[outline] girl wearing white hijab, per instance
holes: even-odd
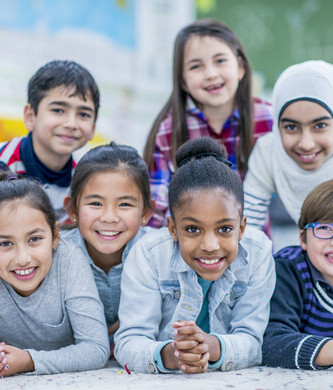
[[[308,193],[319,184],[333,178],[333,65],[322,61],[307,61],[289,67],[279,77],[274,87],[272,100],[273,112],[273,132],[259,138],[249,159],[249,168],[244,182],[245,202],[245,208],[244,212],[247,217],[247,223],[261,229],[265,223],[272,195],[276,193],[287,211],[297,225],[302,204]],[[299,242],[289,242],[289,244],[296,244]]]

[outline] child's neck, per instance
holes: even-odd
[[[203,112],[208,119],[210,125],[217,134],[221,134],[222,130],[223,130],[223,126],[229,116],[230,116],[234,109],[234,105],[232,104],[227,104],[220,107],[205,107],[204,111]]]
[[[111,268],[121,263],[122,261],[122,253],[124,248],[114,253],[108,254],[103,254],[99,252],[97,252],[95,248],[91,247],[86,241],[86,246],[89,254],[96,266],[97,266],[105,272],[107,275]]]
[[[44,150],[39,144],[38,142],[34,142],[34,137],[32,137],[33,147],[34,152],[38,158],[45,166],[54,171],[58,172],[62,170],[66,165],[71,157],[71,154],[60,155],[58,154],[53,154],[48,151]]]

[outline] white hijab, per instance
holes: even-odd
[[[322,61],[308,61],[288,67],[279,77],[274,87],[272,100],[273,112],[273,156],[272,160],[273,176],[277,192],[288,212],[297,224],[300,214],[301,207],[308,193],[319,184],[333,178],[333,154],[317,169],[310,171],[303,170],[297,163],[288,156],[283,147],[279,129],[279,118],[288,103],[292,103],[295,100],[311,100],[321,104],[332,116],[333,106],[333,65]]]

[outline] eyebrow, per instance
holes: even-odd
[[[237,219],[235,218],[226,218],[216,221],[216,224],[228,223],[237,221]],[[200,221],[192,217],[185,217],[181,219],[184,221],[186,221],[196,223],[201,223]]]
[[[36,228],[26,233],[25,235],[28,236],[32,235],[39,232],[43,232],[44,234],[45,230],[45,229],[40,228]],[[14,236],[10,235],[1,235],[0,233],[0,239],[10,239]]]
[[[285,117],[281,119],[280,118],[280,122],[286,122],[298,124],[303,124],[307,125],[308,124],[312,124],[320,121],[327,120],[331,120],[332,118],[328,116],[324,116],[312,120],[312,121],[305,123],[303,123],[299,121],[286,117]]]
[[[122,196],[116,199],[119,201],[120,200],[129,200],[136,201],[137,203],[138,199],[136,197],[128,195],[124,195],[126,196]],[[96,194],[90,194],[84,197],[85,200],[94,199],[103,199],[105,198],[100,195]]]
[[[49,103],[49,106],[55,105],[64,107],[68,108],[72,106],[68,103],[63,101],[53,101]],[[91,107],[83,105],[81,105],[77,107],[78,109],[83,110],[89,111],[93,113],[94,111]]]

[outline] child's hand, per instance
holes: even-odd
[[[114,334],[119,328],[119,324],[120,326],[119,320],[118,320],[108,328],[108,333],[109,335]],[[110,345],[110,359],[114,358],[114,352],[115,344],[112,342]]]
[[[1,343],[0,344],[0,376],[2,376],[1,370],[7,371],[8,370],[7,365],[7,358],[6,354],[3,350],[2,346],[6,344],[3,342]]]
[[[119,320],[116,321],[116,322],[111,325],[108,329],[108,334],[110,335],[115,333],[119,328]]]
[[[174,342],[173,342],[175,350],[174,354],[178,362],[179,367],[181,371],[188,374],[193,373],[205,373],[208,367],[208,362],[210,358],[209,347],[208,343],[205,341],[208,335],[197,326],[194,321],[179,321],[171,325],[175,328],[174,332],[176,336]]]
[[[0,347],[1,351],[5,353],[5,356],[2,360],[1,368],[0,373],[0,377],[13,375],[19,373],[34,371],[34,364],[30,354],[26,351],[9,345],[2,344]],[[6,363],[3,365],[5,359]]]

